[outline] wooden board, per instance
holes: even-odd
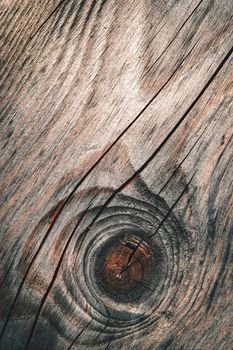
[[[233,344],[232,315],[232,301],[233,159],[232,57],[233,2],[212,0],[118,1],[94,0],[33,1],[1,0],[1,154],[0,333],[0,349],[55,349],[186,349],[231,349]]]

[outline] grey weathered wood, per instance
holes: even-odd
[[[232,344],[231,304],[232,246],[232,133],[233,129],[232,106],[232,1],[148,1],[29,1],[21,2],[3,0],[1,6],[2,35],[1,84],[1,228],[0,311],[1,349],[199,349],[230,349]],[[170,281],[166,280],[162,271],[163,266],[152,273],[151,278],[157,274],[163,291],[152,293],[145,302],[138,303],[130,301],[124,306],[90,293],[101,293],[92,286],[93,281],[89,279],[96,267],[95,255],[91,255],[90,247],[104,246],[104,234],[108,237],[122,226],[126,230],[140,229],[161,248],[164,262],[173,273]],[[130,320],[138,314],[143,318],[138,324],[129,326]],[[113,320],[117,317],[128,322],[125,326]],[[161,305],[155,306],[161,296]]]

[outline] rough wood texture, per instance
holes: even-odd
[[[232,349],[233,333],[231,321],[233,204],[232,185],[233,162],[232,57],[233,2],[229,0],[157,0],[93,0],[34,1],[1,0],[1,189],[0,350],[119,349],[217,349]]]

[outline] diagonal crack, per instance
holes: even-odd
[[[28,40],[25,46],[27,46],[36,35],[48,21],[57,11],[62,5],[65,1],[68,1],[66,0],[61,0],[58,4],[54,9],[47,17],[38,28],[35,32],[30,35]]]
[[[129,129],[133,126],[143,113],[155,99],[164,88],[168,84],[172,78],[176,73],[184,61],[190,53],[190,51],[177,67],[168,79],[155,95],[151,99],[134,119],[121,133],[115,140],[106,150],[80,180],[62,203],[59,209],[56,213],[52,222],[49,226],[46,233],[39,246],[30,263],[20,284],[17,292],[12,303],[9,311],[4,325],[0,334],[0,342],[4,332],[8,323],[15,304],[20,292],[24,285],[28,274],[32,266],[43,246],[54,226],[59,216],[63,210],[67,203],[69,201],[80,186],[86,179],[89,175],[103,159],[106,155],[117,143]]]
[[[104,210],[116,196],[119,193],[135,178],[140,174],[159,152],[172,135],[173,135],[180,125],[185,119],[189,113],[194,107],[209,86],[232,54],[233,48],[231,48],[203,88],[180,119],[169,133],[143,165],[126,181],[117,189],[113,193],[106,201],[103,205],[90,224],[83,234],[83,238],[80,247],[81,247],[84,240],[88,232],[89,232],[93,225],[100,216]],[[185,188],[182,192],[165,217],[160,224],[156,231],[152,236],[155,234],[167,219],[171,213],[174,207],[186,191],[194,176],[195,172],[191,178]],[[43,298],[34,323],[31,332],[31,338],[33,334],[36,326],[36,324],[38,319],[44,303],[49,292],[48,289],[46,293]],[[79,223],[78,223],[76,227],[70,237],[65,247],[63,253],[64,257],[65,253]],[[50,284],[50,290],[52,287],[52,285],[58,273],[59,268],[61,264],[63,256],[60,260],[59,265],[56,270],[56,274]]]
[[[180,32],[191,17],[203,1],[204,0],[200,0],[198,4],[197,5],[186,19],[182,24],[181,26],[176,33],[172,39],[168,44],[166,47],[159,56],[152,64],[146,72],[142,75],[141,79],[145,79],[144,78],[164,54],[174,41]]]
[[[93,320],[92,318],[88,323],[78,334],[67,349],[68,350],[70,350],[73,346],[77,340],[81,335],[89,326]]]
[[[47,238],[53,227],[58,217],[61,213],[65,206],[67,202],[72,196],[78,188],[84,181],[87,177],[101,161],[105,156],[136,121],[154,100],[172,78],[175,74],[184,61],[190,53],[190,51],[187,55],[178,66],[166,82],[161,88],[152,98],[142,110],[136,117],[128,126],[116,139],[112,144],[103,154],[89,170],[78,183],[70,193],[64,201],[57,213],[55,219],[49,227],[46,233],[25,274],[21,282],[8,314],[7,318],[3,327],[0,338],[1,339],[8,323],[15,304],[20,292],[23,287],[28,274],[34,262]],[[154,158],[166,143],[179,127],[186,118],[189,113],[194,107],[199,100],[232,54],[233,48],[231,48],[210,78],[197,96],[186,111],[168,134],[152,154],[140,168],[113,193],[103,205],[89,226],[86,230],[84,236],[84,238],[93,225],[95,221],[99,218],[103,211],[115,197],[118,193],[122,191],[129,183],[141,173]],[[42,299],[36,318],[36,322],[34,322],[30,335],[29,341],[33,335],[35,327],[44,303],[47,297],[48,293],[46,293]],[[60,260],[56,270],[56,276],[57,274],[61,264]],[[63,257],[69,244],[67,244],[63,252],[62,257]],[[52,279],[50,284],[51,288],[56,277]],[[28,341],[26,348],[27,350],[29,343]],[[67,243],[71,241],[69,239]]]
[[[156,230],[150,237],[150,238],[156,235],[156,234],[163,225],[164,223],[168,218],[171,214],[174,208],[180,200],[185,193],[194,177],[196,173],[196,171],[195,171],[191,178],[188,182],[184,189],[183,190],[174,203],[171,207],[166,215],[160,223]]]
[[[177,172],[181,166],[185,161],[192,151],[195,148],[199,141],[202,137],[206,131],[208,127],[208,124],[204,129],[200,135],[191,147],[190,149],[178,165],[176,169],[173,172],[161,189],[159,190],[158,195],[160,195],[164,190],[167,186],[171,180]]]
[[[31,329],[29,335],[28,339],[26,343],[25,350],[29,347],[38,319],[45,301],[46,300],[49,293],[52,288],[54,282],[56,278],[60,268],[67,249],[72,239],[77,228],[82,221],[92,204],[94,200],[98,194],[96,194],[92,199],[89,204],[87,208],[83,213],[78,221],[69,238],[62,252],[61,256],[57,265],[51,281],[42,299],[40,304],[36,315]]]

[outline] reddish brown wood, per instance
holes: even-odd
[[[8,350],[113,349],[217,349],[232,349],[232,284],[232,172],[233,127],[232,110],[232,2],[227,0],[115,1],[98,0],[32,1],[3,0],[1,4],[1,156],[0,331],[0,349]]]

